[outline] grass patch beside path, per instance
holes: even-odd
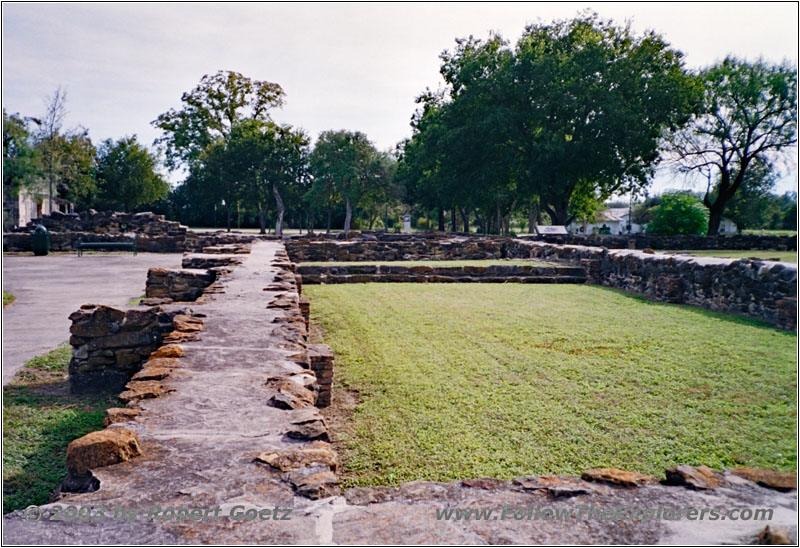
[[[335,262],[304,262],[298,263],[298,266],[341,266],[370,265],[393,266],[403,266],[407,267],[418,266],[443,267],[482,266],[499,265],[542,265],[555,264],[541,261],[512,259],[493,259],[491,260],[447,260],[437,261],[433,260],[419,261],[367,261]]]
[[[755,258],[769,260],[777,260],[796,263],[798,262],[798,255],[797,251],[781,251],[759,250],[687,250],[685,251],[675,250],[673,251],[666,251],[666,253],[682,253],[700,257],[744,258]]]
[[[132,299],[125,305],[128,306],[138,306],[145,297],[146,299],[146,295],[142,295],[140,296]]]
[[[3,308],[4,308],[9,305],[15,300],[15,296],[5,291],[3,291]]]
[[[664,468],[682,463],[715,467],[752,466],[788,471],[796,468],[796,334],[777,330],[757,322],[689,307],[652,302],[614,290],[584,285],[462,284],[400,284],[308,285],[313,322],[321,326],[336,355],[336,380],[341,388],[357,391],[363,402],[356,407],[352,427],[334,433],[337,444],[344,447],[342,472],[346,485],[383,485],[419,479],[446,481],[475,477],[513,478],[526,475],[579,473],[593,467],[615,467],[662,476]]]
[[[66,447],[73,440],[89,432],[101,429],[106,408],[121,405],[115,396],[90,395],[76,396],[69,393],[67,371],[72,349],[65,344],[47,354],[28,361],[10,385],[3,387],[3,514],[32,505],[48,503],[67,474],[65,463]]]

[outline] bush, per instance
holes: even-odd
[[[661,202],[651,210],[651,220],[648,226],[648,232],[661,235],[670,235],[681,234],[694,235],[706,233],[708,228],[708,214],[700,199],[693,195],[682,193],[670,193],[663,196]]]

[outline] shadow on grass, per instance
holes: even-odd
[[[52,501],[67,473],[65,462],[66,448],[71,441],[92,431],[102,429],[105,410],[120,404],[116,397],[111,395],[99,395],[77,396],[69,393],[67,382],[64,375],[41,374],[34,369],[26,369],[16,378],[14,383],[3,388],[3,514],[32,505],[40,505]]]
[[[647,296],[620,289],[595,285],[591,285],[596,289],[624,297],[649,306],[669,308],[679,308],[693,315],[706,317],[727,322],[732,324],[749,326],[767,330],[781,334],[788,337],[796,337],[796,333],[792,331],[781,330],[772,325],[767,322],[729,313],[718,312],[687,304],[673,303],[654,300]]]

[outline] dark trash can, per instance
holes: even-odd
[[[50,252],[51,237],[50,232],[42,225],[38,225],[31,235],[31,247],[34,255],[41,256],[46,255]]]

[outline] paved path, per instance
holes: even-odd
[[[3,257],[3,289],[16,297],[14,303],[4,309],[2,317],[2,339],[3,385],[7,385],[25,362],[52,349],[69,338],[69,315],[83,304],[91,302],[113,306],[123,306],[132,299],[144,293],[147,270],[152,267],[174,268],[180,266],[181,254],[140,253],[135,256],[131,254],[91,254],[82,256],[53,254],[44,257],[8,255]]]

